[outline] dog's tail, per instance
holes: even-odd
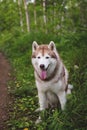
[[[71,90],[73,89],[73,85],[69,84],[68,85],[66,93],[69,94],[71,94]]]

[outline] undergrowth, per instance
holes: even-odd
[[[9,130],[21,130],[25,129],[30,130],[86,130],[87,128],[87,44],[87,37],[85,33],[77,34],[69,34],[62,36],[59,37],[55,35],[49,35],[41,33],[21,34],[17,33],[13,35],[14,34],[10,34],[10,33],[0,37],[1,39],[0,46],[0,50],[5,53],[5,54],[9,59],[10,63],[12,67],[12,71],[11,75],[12,79],[9,83],[8,87],[9,93],[10,94],[14,96],[14,103],[11,105],[10,118],[7,123],[9,127]],[[37,92],[35,84],[34,74],[33,72],[33,68],[31,64],[31,59],[32,43],[35,39],[40,44],[42,43],[47,44],[52,40],[56,43],[57,49],[65,64],[69,71],[70,79],[69,77],[69,82],[72,83],[74,87],[71,95],[67,97],[68,99],[67,103],[66,108],[63,112],[60,110],[55,109],[54,111],[48,110],[43,113],[42,112],[43,118],[42,117],[43,120],[41,124],[35,125],[35,121],[40,113],[35,113],[35,111],[38,107],[38,103]]]

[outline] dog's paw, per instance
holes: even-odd
[[[67,94],[71,94],[71,90],[73,89],[73,85],[69,84],[68,83],[68,87]]]

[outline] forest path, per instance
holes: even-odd
[[[0,52],[0,130],[6,130],[7,128],[5,122],[8,120],[9,116],[8,112],[9,98],[7,86],[7,83],[9,79],[9,75],[11,68],[9,63],[5,56]]]

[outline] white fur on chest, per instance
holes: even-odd
[[[60,79],[57,83],[53,83],[49,81],[50,82],[43,82],[45,81],[40,82],[36,81],[36,84],[38,91],[44,92],[49,91],[51,91],[55,93],[59,93],[57,92],[62,90],[61,89],[65,88],[63,87],[63,83]]]

